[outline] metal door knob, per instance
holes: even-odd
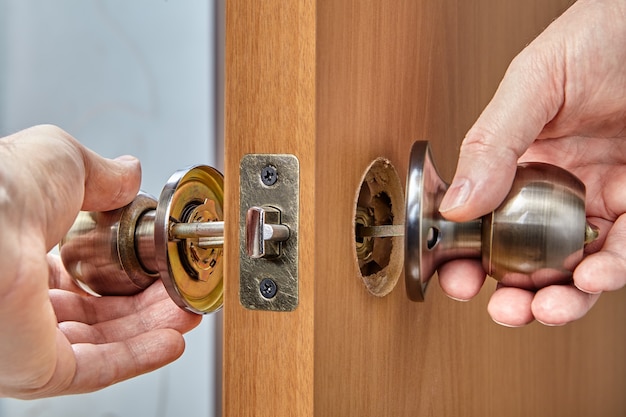
[[[582,259],[585,245],[597,238],[598,231],[586,221],[584,184],[571,173],[559,167],[543,163],[527,163],[519,165],[510,192],[498,208],[491,213],[476,220],[462,223],[448,221],[439,212],[439,206],[449,185],[442,180],[434,164],[428,141],[417,141],[411,149],[405,196],[405,224],[388,224],[391,218],[376,218],[376,211],[357,206],[355,221],[356,253],[360,262],[367,262],[373,253],[376,239],[384,239],[394,236],[404,236],[404,265],[406,292],[411,300],[423,301],[428,283],[440,265],[451,260],[463,258],[479,258],[486,273],[505,285],[534,290],[550,285],[569,281],[576,266]],[[387,199],[390,208],[395,204]],[[381,244],[379,250],[388,246]]]
[[[137,293],[151,285],[157,278],[162,280],[170,296],[180,307],[198,314],[208,313],[219,309],[223,303],[223,258],[222,254],[224,229],[223,217],[224,194],[223,175],[209,166],[199,165],[173,173],[164,187],[158,200],[141,191],[130,205],[108,212],[81,212],[70,230],[60,244],[60,254],[66,269],[81,286],[100,295],[127,295]]]
[[[597,230],[587,223],[585,208],[585,186],[579,179],[564,169],[544,163],[527,163],[519,165],[511,190],[500,206],[490,214],[471,222],[461,223],[446,221],[439,212],[439,206],[448,186],[440,177],[434,164],[428,142],[420,141],[412,146],[406,192],[405,259],[405,283],[409,298],[415,301],[423,300],[427,285],[438,267],[443,263],[458,258],[480,258],[486,273],[506,285],[529,289],[534,289],[571,280],[573,268],[582,260],[584,245],[597,237]]]

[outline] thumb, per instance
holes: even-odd
[[[131,156],[122,156],[112,160],[104,158],[92,151],[84,148],[85,182],[85,192],[81,209],[91,211],[104,211],[119,208],[131,202],[138,192],[141,179],[141,167],[138,159]]]
[[[3,138],[0,143],[1,175],[10,176],[11,181],[4,181],[15,207],[23,207],[23,210],[10,210],[14,223],[19,224],[24,221],[31,226],[42,230],[48,248],[55,244],[63,236],[74,220],[78,210],[105,211],[121,207],[131,202],[136,195],[141,181],[141,168],[138,160],[131,157],[124,157],[113,160],[104,158],[82,145],[62,129],[51,125],[42,125],[32,127]]]
[[[538,136],[544,127],[557,113],[561,102],[561,90],[556,86],[562,86],[558,78],[559,72],[554,70],[554,61],[541,52],[542,48],[531,48],[532,44],[513,60],[494,96],[472,128],[470,129],[462,143],[455,176],[440,206],[440,211],[447,219],[455,221],[467,221],[481,216],[497,208],[509,191],[515,174],[518,159]]]

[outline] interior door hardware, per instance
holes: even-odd
[[[598,229],[586,222],[585,201],[585,186],[576,176],[561,168],[550,164],[529,162],[519,165],[509,194],[496,210],[473,221],[457,223],[446,220],[439,212],[439,205],[448,187],[435,168],[428,141],[418,141],[412,147],[407,178],[405,225],[376,225],[375,219],[363,219],[363,210],[359,210],[361,220],[355,224],[355,237],[361,241],[356,255],[360,258],[370,256],[362,250],[364,240],[381,239],[404,235],[404,263],[406,291],[411,300],[423,301],[428,283],[440,265],[450,260],[462,258],[480,258],[485,272],[504,284],[530,289],[537,289],[550,284],[569,282],[574,268],[582,259],[584,246],[598,238]]]
[[[224,192],[222,174],[209,166],[199,165],[178,171],[168,180],[158,200],[142,191],[128,206],[108,212],[81,212],[60,245],[61,258],[67,270],[79,285],[91,292],[102,295],[129,295],[141,291],[158,279],[162,280],[170,296],[180,307],[198,314],[210,313],[221,308],[223,301]],[[241,304],[248,308],[282,311],[291,311],[298,306],[298,232],[299,210],[299,166],[297,158],[291,155],[247,155],[241,163],[241,219],[240,226]]]
[[[246,227],[240,227],[240,252],[239,256],[240,272],[240,302],[245,308],[257,310],[284,311],[294,311],[298,305],[298,265],[299,253],[298,246],[299,232],[299,160],[293,155],[259,154],[244,155],[240,163],[240,224]]]
[[[81,286],[100,295],[127,295],[137,293],[151,285],[157,278],[162,280],[170,296],[181,308],[200,314],[209,313],[219,309],[223,303],[223,229],[224,200],[223,177],[218,171],[208,166],[199,165],[175,172],[166,183],[158,200],[142,191],[128,206],[108,212],[81,212],[70,230],[60,243],[60,254],[66,269]]]

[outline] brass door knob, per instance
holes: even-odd
[[[151,285],[157,278],[162,280],[170,296],[180,307],[198,314],[208,313],[219,309],[223,303],[223,229],[224,198],[223,175],[209,166],[200,165],[175,172],[166,183],[158,200],[141,191],[130,205],[108,212],[81,212],[69,232],[60,243],[60,254],[67,271],[82,287],[101,295],[127,295],[137,293]]]

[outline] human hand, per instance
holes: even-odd
[[[47,254],[70,228],[79,210],[105,211],[125,206],[136,196],[140,181],[140,164],[135,158],[125,157],[110,161],[85,148],[63,131],[53,126],[37,126],[0,139],[0,265],[2,272],[0,283],[0,395],[21,398],[35,398],[93,391],[160,367],[178,358],[184,350],[183,333],[195,327],[201,317],[184,311],[170,300],[162,284],[158,282],[135,296],[92,297],[76,286],[57,257]]]
[[[601,292],[619,289],[626,284],[626,257],[623,250],[626,244],[626,75],[626,0],[579,0],[514,59],[493,98],[464,139],[455,176],[439,210],[448,220],[465,221],[479,217],[497,208],[510,189],[518,162],[539,161],[561,166],[578,176],[587,186],[586,208],[589,221],[600,229],[600,239],[586,248],[586,258],[574,269],[572,285],[552,285],[534,292],[500,285],[489,301],[488,310],[495,322],[511,326],[520,326],[536,320],[548,325],[561,325],[584,316],[595,302]],[[477,261],[459,260],[442,266],[439,272],[441,288],[455,299],[468,300],[477,294],[485,278],[485,272]]]

